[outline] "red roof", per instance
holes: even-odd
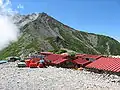
[[[83,65],[91,62],[82,58],[78,58],[78,59],[73,60],[74,63]]]
[[[47,60],[51,60],[49,61],[53,62],[60,59],[64,59],[68,56],[66,55],[54,54],[50,55],[48,55],[48,56],[44,58]]]
[[[82,57],[86,55],[87,54],[76,54],[76,57]]]
[[[50,54],[52,55],[48,55],[48,56],[44,58],[47,60],[54,61],[59,59],[60,57],[60,55],[56,54]]]
[[[120,72],[120,58],[107,58],[103,57],[101,58],[100,58],[97,60],[87,65],[86,67],[91,68],[95,68],[100,70],[104,70],[116,72]]]
[[[50,55],[54,53],[50,52],[40,52],[40,54],[45,55]]]
[[[97,59],[102,57],[102,55],[93,55],[87,54],[81,57],[84,58],[88,58]]]
[[[67,59],[63,59],[61,58],[55,61],[52,62],[55,64],[59,64],[64,62],[68,60]]]

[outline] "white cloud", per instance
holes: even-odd
[[[19,34],[19,30],[15,24],[13,23],[12,16],[14,16],[16,14],[16,10],[15,12],[11,7],[12,4],[11,3],[9,0],[0,0],[0,50],[4,48],[9,45],[9,43],[17,40]]]
[[[11,18],[4,16],[0,16],[0,49],[4,48],[5,47],[12,41],[16,41],[19,34],[19,30],[18,29],[12,22],[13,21],[9,19]]]
[[[2,6],[3,2],[3,0],[0,0],[0,6]]]

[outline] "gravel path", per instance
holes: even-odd
[[[120,89],[120,85],[119,80],[120,82],[120,77],[119,77],[115,75],[111,75],[109,76],[105,74],[99,74],[91,72],[86,71],[82,71],[67,69],[51,67],[45,68],[25,68],[18,68],[16,67],[16,63],[7,63],[5,64],[0,64],[0,90],[118,90]]]

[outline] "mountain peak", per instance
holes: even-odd
[[[119,55],[120,53],[120,43],[113,39],[109,37],[101,35],[93,34],[79,31],[72,28],[66,25],[65,25],[59,21],[58,21],[52,17],[47,14],[43,12],[41,13],[34,13],[27,15],[19,15],[14,18],[16,22],[15,25],[16,23],[19,27],[22,33],[18,40],[19,41],[14,42],[0,52],[0,56],[3,56],[0,58],[4,58],[8,56],[19,56],[22,54],[27,55],[31,52],[39,51],[44,50],[46,51],[51,50],[57,50],[61,48],[64,48],[75,51],[76,52],[90,54],[103,54],[110,55],[108,54],[115,55]]]
[[[44,12],[40,13],[44,16],[48,16],[48,14]]]

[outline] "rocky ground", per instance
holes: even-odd
[[[120,88],[120,77],[115,75],[99,74],[91,72],[90,72],[83,70],[83,71],[67,69],[51,67],[45,68],[18,68],[16,67],[16,63],[7,63],[3,64],[0,64],[0,90],[119,90]]]

